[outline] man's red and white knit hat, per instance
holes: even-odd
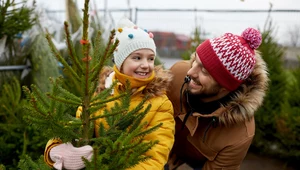
[[[235,35],[231,33],[226,33],[222,36],[217,38],[211,39],[206,40],[197,47],[196,51],[204,67],[217,82],[223,87],[231,91],[236,90],[243,81],[249,77],[253,70],[256,62],[255,55],[255,50],[260,46],[262,39],[260,32],[258,30],[251,28],[247,28],[242,34],[241,36]]]

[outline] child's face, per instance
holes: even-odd
[[[122,66],[121,71],[122,73],[132,77],[141,79],[145,79],[150,77],[154,68],[154,63],[155,55],[153,51],[149,49],[141,49],[131,53],[125,60]]]

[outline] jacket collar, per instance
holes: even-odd
[[[126,85],[128,80],[130,84],[130,86],[132,89],[137,88],[144,86],[145,86],[151,82],[151,80],[152,82],[155,76],[155,72],[153,71],[150,77],[145,79],[140,79],[129,76],[122,73],[118,70],[116,66],[114,66],[113,69],[115,73],[115,79],[117,79],[120,83],[118,84]]]
[[[140,87],[137,87],[134,93],[142,91],[141,92],[144,94],[150,96],[148,97],[154,96],[158,96],[166,93],[168,87],[173,77],[169,70],[165,70],[162,66],[155,66],[154,71],[155,77],[154,75],[152,79],[148,83],[140,85]],[[98,86],[96,90],[96,94],[104,90],[108,85],[112,84],[113,80],[114,80],[114,76],[110,76],[113,74],[114,75],[115,73],[112,67],[111,67],[105,66],[107,67],[104,67],[99,76],[99,82]],[[118,83],[117,87],[123,84],[119,83]]]

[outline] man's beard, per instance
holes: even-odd
[[[201,98],[210,98],[218,95],[221,87],[218,85],[214,85],[214,86],[210,88],[203,91],[195,92],[191,92],[188,86],[187,90],[188,92],[188,93],[192,95],[197,96]]]

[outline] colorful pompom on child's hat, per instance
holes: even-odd
[[[204,67],[215,80],[223,87],[231,91],[236,90],[243,81],[249,77],[253,70],[256,62],[255,54],[255,50],[259,47],[262,41],[261,35],[259,31],[253,28],[248,28],[244,30],[241,36],[235,35],[231,33],[225,33],[223,36],[212,39],[207,40],[202,43],[197,47],[196,51]]]
[[[114,52],[114,60],[115,64],[120,71],[120,69],[125,59],[133,52],[140,49],[149,49],[153,51],[156,56],[156,46],[153,39],[153,35],[152,33],[148,33],[147,30],[142,29],[137,26],[127,18],[123,18],[117,23],[116,34],[115,39],[119,39],[119,44]]]

